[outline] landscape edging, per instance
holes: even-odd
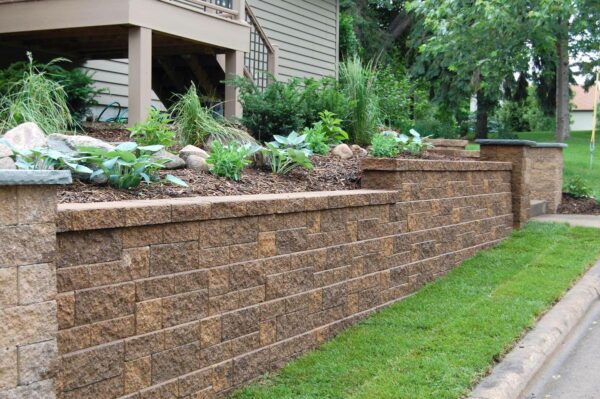
[[[540,319],[535,328],[516,344],[513,350],[495,367],[490,375],[482,380],[472,392],[468,399],[517,399],[530,382],[584,317],[595,301],[600,300],[600,261],[598,261],[550,311]]]

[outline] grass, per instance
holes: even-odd
[[[534,325],[537,318],[561,297],[564,293],[593,262],[600,251],[600,232],[590,229],[570,228],[565,225],[532,223],[493,249],[482,252],[434,283],[430,284],[413,296],[350,328],[332,341],[294,361],[277,374],[269,376],[232,396],[237,399],[453,399],[466,395],[478,380],[489,371],[494,362],[509,350],[526,329]]]

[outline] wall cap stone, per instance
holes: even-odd
[[[512,170],[512,163],[508,162],[472,161],[468,160],[453,161],[451,160],[424,160],[402,159],[378,158],[366,158],[362,160],[361,165],[363,171],[487,171]]]
[[[69,171],[39,170],[0,170],[0,186],[29,185],[62,185],[71,184],[72,182],[71,172]]]
[[[398,191],[384,190],[363,190],[356,190],[249,195],[214,197],[197,197],[151,200],[125,201],[77,204],[58,204],[58,232],[79,231],[140,226],[252,216],[289,213],[396,203],[400,197]]]
[[[479,139],[474,142],[476,143],[485,146],[489,145],[494,146],[525,146],[535,148],[566,148],[569,146],[564,143],[539,143],[534,141],[528,140],[521,140],[499,139]]]

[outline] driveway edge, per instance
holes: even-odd
[[[542,317],[533,330],[526,334],[493,370],[491,374],[482,380],[467,399],[517,399],[536,374],[554,353],[583,318],[594,302],[600,299],[600,261],[598,261],[547,314]]]

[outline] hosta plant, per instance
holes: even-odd
[[[18,169],[23,170],[70,170],[76,173],[86,175],[90,175],[94,172],[89,168],[81,163],[81,158],[72,157],[48,148],[36,148],[29,150],[22,150],[12,149],[15,162]]]
[[[112,150],[108,150],[94,147],[81,147],[77,149],[83,157],[84,162],[94,167],[95,171],[92,173],[91,178],[104,176],[108,180],[108,184],[116,188],[125,189],[133,188],[138,186],[143,182],[148,184],[162,181],[158,171],[164,168],[169,159],[154,159],[152,155],[156,152],[164,148],[162,145],[146,146],[139,146],[133,142],[129,142],[121,144]],[[164,181],[177,185],[187,187],[187,184],[180,179],[172,175],[165,175]]]
[[[306,140],[306,135],[300,135],[295,132],[291,132],[287,137],[275,135],[274,137],[275,141],[267,143],[263,152],[270,166],[273,173],[280,174],[286,174],[298,167],[302,167],[309,170],[313,169],[313,165],[310,159],[312,153]]]
[[[243,169],[251,164],[250,158],[260,150],[259,146],[248,143],[243,145],[237,142],[232,142],[225,145],[215,141],[212,145],[211,152],[207,162],[210,166],[210,171],[215,175],[228,178],[235,181],[240,181]]]

